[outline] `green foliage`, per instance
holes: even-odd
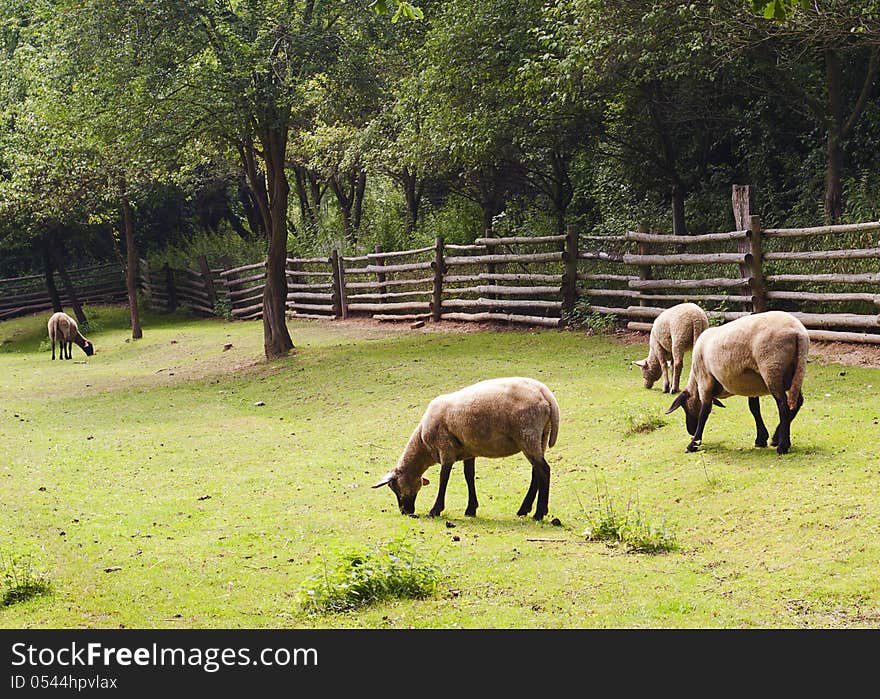
[[[0,607],[5,607],[51,593],[52,584],[47,574],[37,572],[30,557],[25,555],[12,555],[0,553],[0,570],[2,570],[2,591],[0,591]]]
[[[300,589],[300,594],[303,608],[312,613],[344,612],[379,603],[399,599],[422,599],[435,594],[440,578],[440,571],[434,563],[425,561],[412,545],[400,538],[391,542],[371,549],[349,550],[340,552],[335,562],[324,562],[323,569],[304,582]]]
[[[214,311],[215,315],[229,321],[233,320],[234,318],[232,311],[233,309],[231,301],[228,297],[219,297],[214,304]]]
[[[613,332],[617,329],[618,317],[614,314],[605,314],[589,310],[590,300],[586,298],[580,298],[575,304],[574,309],[563,316],[567,327],[573,329],[584,329],[593,334],[604,334]]]
[[[675,536],[662,527],[652,524],[644,513],[633,503],[628,501],[622,511],[616,507],[610,498],[606,495],[597,497],[597,502],[593,509],[587,513],[588,525],[583,534],[590,541],[603,541],[622,546],[626,552],[658,554],[676,550],[680,547]]]
[[[626,427],[625,432],[629,435],[650,433],[665,426],[667,421],[662,414],[654,410],[643,408],[629,412],[625,415],[624,420]]]
[[[85,335],[102,331],[104,328],[101,311],[97,308],[86,304],[82,304],[82,311],[86,318],[85,322],[79,324],[80,332]]]

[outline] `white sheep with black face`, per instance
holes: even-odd
[[[372,487],[388,485],[396,495],[401,513],[414,515],[416,497],[421,486],[428,483],[423,474],[434,464],[441,464],[440,484],[436,501],[429,512],[429,516],[440,516],[445,506],[445,493],[452,465],[462,459],[468,490],[467,516],[475,516],[478,504],[474,484],[475,457],[502,458],[522,452],[532,465],[531,484],[518,512],[520,516],[529,514],[537,496],[534,519],[541,520],[548,512],[550,469],[544,457],[545,450],[555,444],[558,434],[560,414],[558,403],[549,388],[539,381],[524,377],[509,377],[485,380],[449,394],[440,395],[431,401],[395,467]]]
[[[52,315],[47,323],[49,338],[52,344],[52,360],[55,360],[55,346],[56,340],[60,345],[60,359],[71,359],[72,343],[77,344],[87,356],[92,356],[94,352],[93,344],[80,333],[76,321],[68,315],[62,312],[57,312]]]
[[[664,393],[678,393],[685,353],[692,348],[697,339],[709,326],[708,316],[701,307],[693,303],[681,303],[665,310],[654,320],[649,337],[649,353],[646,359],[632,362],[641,368],[644,380],[644,387],[650,389],[662,374]],[[670,362],[672,377],[670,381]]]
[[[776,401],[780,420],[771,441],[781,455],[790,450],[790,425],[803,403],[802,387],[805,376],[810,341],[808,332],[800,321],[789,313],[778,311],[768,311],[743,317],[721,326],[705,330],[694,345],[690,376],[687,386],[675,399],[667,413],[671,413],[680,407],[685,410],[687,430],[693,437],[686,450],[691,453],[699,447],[706,422],[713,405],[723,406],[718,399],[734,395],[748,396],[750,410],[755,420],[757,431],[755,446],[766,447],[769,435],[760,413],[759,396],[770,394]]]

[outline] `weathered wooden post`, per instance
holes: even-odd
[[[349,314],[348,309],[345,273],[345,261],[343,256],[338,256],[337,258],[339,281],[339,291],[341,316],[343,319],[347,318]]]
[[[566,238],[564,242],[563,253],[564,268],[563,279],[563,304],[562,309],[564,318],[573,311],[577,300],[577,270],[578,248],[578,231],[576,225],[570,224],[566,228]]]
[[[342,304],[342,293],[338,250],[334,248],[331,252],[329,260],[332,276],[332,302],[334,317],[341,318],[343,313]]]
[[[749,238],[750,270],[749,284],[752,292],[752,313],[760,313],[766,311],[768,307],[767,292],[763,271],[763,257],[762,230],[759,216],[749,216]]]
[[[640,280],[649,280],[653,279],[652,269],[650,265],[638,265],[638,275]],[[644,241],[639,241],[637,251],[639,255],[646,255],[650,252],[648,243]],[[647,223],[641,223],[636,227],[639,234],[647,234],[649,230]],[[639,306],[645,306],[649,304],[643,299],[639,299]]]
[[[380,295],[379,303],[385,303],[386,300],[384,296],[388,291],[388,287],[384,285],[387,279],[385,272],[380,271],[376,273],[377,282],[383,285],[377,288]],[[375,265],[379,267],[385,267],[385,257],[377,257],[375,260]],[[376,245],[374,251],[377,254],[383,253],[383,249],[382,245]]]
[[[432,266],[434,273],[431,308],[432,318],[433,322],[440,322],[442,311],[442,295],[443,277],[445,273],[444,248],[444,242],[442,237],[437,237],[435,241],[435,254]]]
[[[167,262],[164,267],[167,292],[167,311],[172,312],[178,308],[178,302],[173,270]]]
[[[214,286],[212,274],[205,255],[199,255],[197,261],[201,275],[203,279],[206,292],[208,296],[211,308],[215,307],[217,300],[216,290]]]
[[[750,231],[750,220],[753,201],[753,188],[749,185],[732,185],[732,205],[736,231]],[[749,237],[738,240],[738,252],[744,255],[751,254],[751,243]],[[739,264],[741,277],[751,280],[753,265],[745,261]],[[754,312],[754,303],[742,302],[741,310]]]

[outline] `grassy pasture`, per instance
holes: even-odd
[[[0,556],[25,556],[52,580],[51,593],[0,608],[2,628],[48,627],[223,628],[266,627],[335,628],[880,627],[880,456],[880,369],[842,366],[812,356],[805,384],[806,405],[793,425],[791,454],[753,448],[754,426],[744,398],[731,398],[711,415],[700,452],[689,455],[682,413],[659,418],[672,400],[657,389],[645,391],[633,360],[645,357],[647,343],[561,331],[448,332],[343,322],[290,322],[296,353],[272,364],[262,361],[261,324],[146,315],[144,340],[129,342],[124,309],[101,308],[91,359],[74,346],[74,361],[49,361],[44,316],[3,322],[0,332]],[[521,455],[501,460],[477,459],[478,518],[465,518],[466,490],[459,464],[453,471],[443,518],[401,517],[390,489],[368,487],[393,465],[430,398],[484,378],[504,375],[534,375],[553,389],[563,410],[559,442],[547,455],[552,469],[549,516],[540,523],[514,516],[529,482],[529,465]],[[316,616],[301,611],[296,591],[305,580],[347,548],[375,546],[402,537],[440,568],[444,576],[438,594],[429,600],[392,602],[354,612]],[[584,536],[589,513],[601,502],[639,511],[652,524],[674,534],[680,549],[660,555],[636,554]],[[434,466],[415,506],[424,515],[435,497],[439,468]],[[762,400],[771,432],[776,421],[772,404]]]

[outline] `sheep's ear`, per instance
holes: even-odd
[[[683,390],[675,399],[669,409],[665,411],[665,414],[670,414],[679,408],[683,406],[689,397],[689,394],[687,390]]]
[[[422,476],[421,478],[421,482],[422,486],[429,485],[430,482],[426,477]]]
[[[637,361],[633,361],[632,364],[641,368],[645,366],[646,362],[646,360],[639,360]]]
[[[378,488],[391,482],[393,478],[393,472],[388,472],[383,478],[370,487],[374,488]]]
[[[716,407],[724,408],[726,407],[721,401],[716,398],[713,398],[713,405],[718,406]]]

